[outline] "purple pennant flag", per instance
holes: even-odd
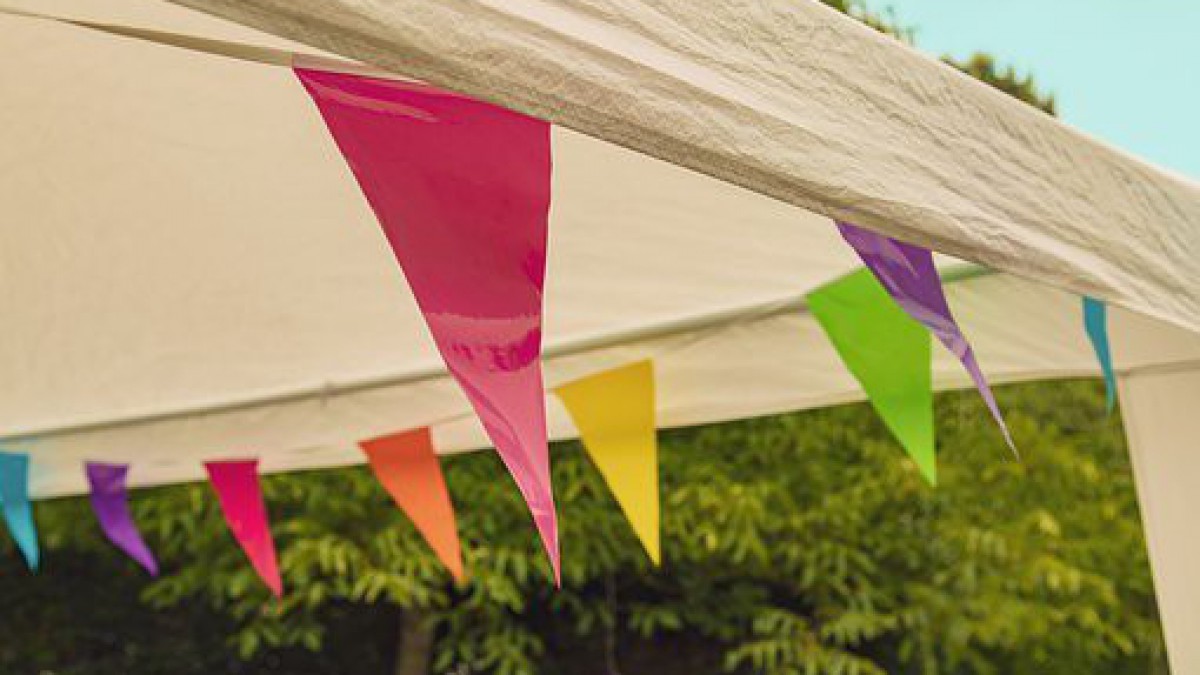
[[[91,488],[90,498],[96,518],[108,539],[135,560],[153,576],[158,576],[158,564],[139,533],[129,511],[126,485],[127,465],[87,462],[86,471]]]
[[[843,237],[856,251],[866,265],[905,312],[922,324],[958,358],[971,377],[1001,430],[1010,448],[1016,453],[1016,447],[985,377],[978,364],[971,347],[955,321],[948,306],[930,250],[904,243],[838,220],[837,225]]]

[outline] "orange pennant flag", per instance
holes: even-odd
[[[360,444],[377,479],[411,520],[455,579],[461,583],[465,577],[455,515],[438,459],[434,450],[429,428],[425,427],[365,441]]]

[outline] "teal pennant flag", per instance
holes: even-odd
[[[1090,297],[1083,297],[1083,312],[1085,329],[1101,367],[1106,386],[1106,395],[1107,411],[1111,414],[1115,407],[1116,401],[1116,381],[1112,361],[1107,324],[1107,307],[1103,302]]]
[[[36,571],[39,564],[39,550],[35,525],[28,493],[29,459],[28,455],[22,453],[0,452],[0,503],[9,532],[22,553],[29,568]]]
[[[931,336],[927,330],[903,311],[869,270],[862,269],[822,287],[808,295],[808,307],[825,331],[846,366],[861,385],[869,401],[891,431],[915,462],[925,479],[932,485],[936,485],[936,465],[933,411]]]

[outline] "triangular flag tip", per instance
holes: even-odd
[[[554,390],[572,417],[586,450],[600,471],[650,558],[657,565],[661,562],[659,488],[655,409],[655,391],[653,367],[651,361],[642,361],[603,372],[560,386]]]

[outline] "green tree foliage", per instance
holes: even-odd
[[[901,22],[897,17],[893,8],[889,7],[883,12],[871,11],[863,0],[820,0],[826,5],[838,11],[849,15],[879,31],[893,36],[905,42],[910,43],[914,41],[915,31]]]
[[[167,487],[136,495],[136,516],[165,563],[165,577],[146,584],[141,597],[155,607],[201,603],[237,626],[230,645],[248,659],[291,645],[320,650],[337,626],[338,609],[350,605],[418,612],[437,632],[434,673],[600,673],[607,659],[626,672],[810,674],[943,673],[1143,673],[1163,659],[1147,561],[1119,422],[1104,417],[1102,389],[1093,381],[1002,388],[1001,401],[1026,458],[1013,460],[973,392],[940,395],[938,403],[942,485],[931,490],[868,408],[860,405],[663,433],[664,568],[652,569],[597,473],[574,443],[554,448],[554,475],[562,522],[564,584],[557,591],[520,497],[492,452],[446,458],[447,477],[458,512],[471,580],[456,588],[412,527],[363,468],[273,476],[264,480],[288,592],[282,603],[272,601],[225,530],[206,485]],[[84,499],[45,504],[37,515],[49,547],[46,575],[56,575],[55,560],[104,550]],[[679,646],[666,663],[644,670],[639,640]],[[17,575],[17,559],[10,554],[3,579]]]
[[[1054,96],[1040,91],[1036,85],[1032,76],[1028,74],[1022,76],[1011,66],[1000,67],[992,56],[982,53],[976,53],[966,60],[961,61],[948,57],[943,58],[946,62],[973,77],[989,84],[1014,97],[1031,104],[1052,115],[1056,115],[1056,102]]]
[[[1056,103],[1053,95],[1040,91],[1031,74],[1022,75],[1011,66],[1000,66],[992,56],[984,53],[976,53],[964,61],[948,56],[943,57],[943,61],[970,76],[986,83],[1016,98],[1032,105],[1052,115],[1056,114]],[[882,13],[869,10],[862,0],[821,0],[828,6],[854,17],[873,28],[910,44],[916,42],[916,30],[900,21],[891,8]]]

